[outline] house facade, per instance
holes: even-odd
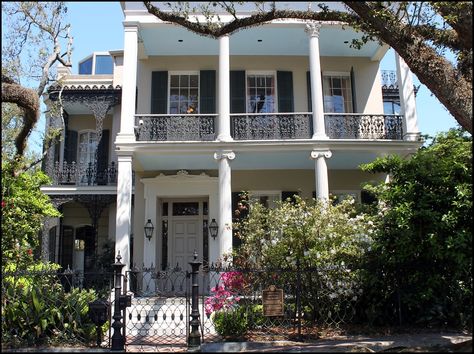
[[[124,49],[93,54],[79,63],[79,74],[74,75],[65,67],[58,69],[59,82],[50,88],[46,99],[48,106],[60,102],[63,110],[47,117],[47,126],[63,128],[61,143],[49,148],[44,167],[54,184],[42,187],[64,216],[46,221],[43,233],[43,257],[75,270],[88,272],[97,269],[108,249],[120,254],[128,270],[134,265],[163,269],[177,266],[186,267],[195,250],[205,263],[216,263],[240,241],[232,236],[232,224],[240,192],[244,191],[270,206],[297,193],[304,198],[353,195],[359,203],[365,200],[360,188],[364,182],[385,180],[386,176],[365,174],[357,166],[388,154],[410,155],[420,147],[414,88],[410,71],[402,59],[396,56],[396,71],[382,74],[379,65],[389,46],[370,41],[359,50],[348,47],[351,40],[362,35],[339,23],[320,23],[290,20],[280,20],[215,39],[199,36],[179,26],[161,21],[148,13],[141,3],[123,2]],[[218,227],[216,236],[209,232],[210,222]],[[153,226],[147,238],[144,227]]]

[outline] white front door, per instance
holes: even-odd
[[[188,269],[188,263],[193,260],[193,255],[195,250],[200,255],[202,255],[202,239],[200,227],[199,228],[200,222],[199,218],[179,217],[174,217],[172,227],[173,233],[172,237],[173,247],[171,267],[175,267],[178,266],[183,269]]]

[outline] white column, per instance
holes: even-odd
[[[117,195],[116,214],[116,220],[115,257],[120,250],[121,262],[125,264],[124,271],[130,269],[130,243],[131,221],[131,210],[132,188],[132,156],[127,155],[121,156],[119,154],[118,159]]]
[[[311,92],[312,111],[313,129],[313,134],[312,139],[328,139],[325,130],[324,110],[323,101],[322,83],[319,46],[319,36],[321,25],[322,24],[313,22],[306,24],[305,30],[309,36],[309,58],[310,70]]]
[[[134,130],[135,101],[136,93],[137,71],[138,39],[138,28],[136,23],[128,23],[124,25],[124,52],[123,75],[122,92],[120,130],[116,139],[116,143],[135,141]]]
[[[219,76],[218,113],[218,131],[217,140],[222,141],[229,141],[233,140],[230,134],[230,73],[229,44],[229,35],[224,35],[219,38]]]
[[[415,92],[412,78],[412,74],[409,68],[403,59],[395,52],[395,57],[399,90],[401,114],[404,116],[403,121],[403,128],[404,140],[413,141],[417,141],[420,136],[417,119],[416,109]]]
[[[219,254],[220,258],[224,253],[228,253],[232,251],[232,207],[231,174],[231,169],[229,161],[235,158],[234,152],[230,151],[219,151],[214,154],[214,158],[218,160],[219,168],[218,166],[219,174],[219,208],[218,221],[217,221],[219,229],[218,235],[219,247],[220,247]]]
[[[326,159],[331,157],[332,155],[331,151],[327,150],[313,150],[311,153],[311,158],[315,160],[315,179],[316,195],[316,199],[321,200],[329,200],[329,194],[328,173],[327,168]]]

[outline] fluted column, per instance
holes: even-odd
[[[417,119],[416,109],[415,92],[412,78],[412,74],[409,68],[403,59],[395,52],[395,57],[400,100],[400,106],[401,114],[404,116],[403,121],[403,128],[404,140],[417,141],[420,136]]]
[[[126,155],[118,155],[117,199],[116,212],[116,233],[115,254],[117,255],[120,250],[121,262],[126,265],[124,266],[123,271],[130,269],[130,243],[131,221],[132,182],[132,156]]]
[[[312,113],[313,127],[313,134],[312,139],[328,139],[325,130],[322,83],[319,46],[319,37],[321,25],[318,21],[318,23],[311,22],[311,23],[306,24],[305,30],[309,37],[309,55],[311,90]]]
[[[330,158],[332,155],[331,151],[327,150],[313,150],[311,153],[311,158],[315,160],[315,181],[316,195],[316,199],[321,200],[329,200],[329,193],[328,172],[327,168],[326,159]]]
[[[137,23],[126,23],[124,26],[124,55],[122,89],[121,112],[120,130],[117,136],[116,141],[117,143],[128,142],[135,139],[134,132],[134,122],[136,93],[137,75],[138,45],[138,27]]]
[[[222,141],[229,141],[233,140],[230,134],[230,73],[229,44],[229,35],[224,35],[219,38],[219,71],[218,76],[219,76],[218,117],[219,121],[218,126],[218,131],[217,140]]]
[[[219,207],[218,222],[219,230],[218,234],[219,246],[219,258],[225,253],[232,252],[232,201],[231,178],[231,173],[230,160],[234,160],[235,156],[234,152],[230,151],[219,151],[214,154],[214,158],[218,160],[219,182],[219,194],[218,199]]]

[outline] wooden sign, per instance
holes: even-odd
[[[276,289],[275,285],[271,285],[268,289],[262,291],[263,307],[263,316],[283,316],[284,314],[283,289]]]

